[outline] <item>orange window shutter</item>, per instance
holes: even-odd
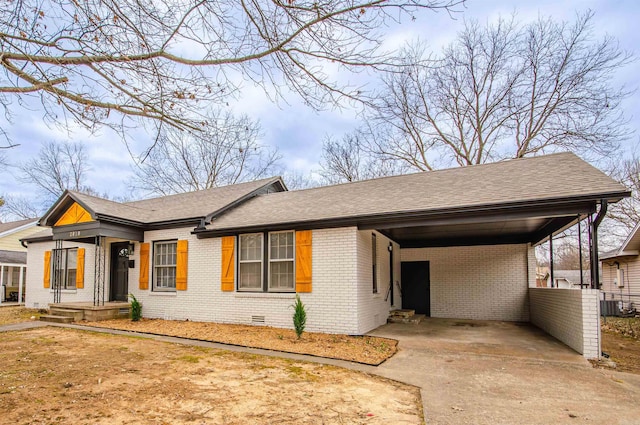
[[[188,240],[178,240],[177,245],[176,273],[176,290],[184,291],[187,290],[187,282],[188,260]]]
[[[227,236],[222,238],[222,261],[221,284],[221,291],[234,291],[235,287],[234,281],[235,273],[234,265],[235,265],[235,236]]]
[[[139,285],[139,289],[143,290],[147,290],[149,287],[149,265],[150,243],[140,243],[140,264]]]
[[[84,288],[84,281],[85,259],[85,248],[78,248],[77,253],[76,279],[76,289],[80,289]]]
[[[44,254],[44,277],[43,282],[44,288],[50,288],[51,265],[51,251],[45,251]]]
[[[296,231],[296,260],[296,271],[295,275],[296,283],[296,292],[300,293],[305,292],[312,292],[312,230]]]

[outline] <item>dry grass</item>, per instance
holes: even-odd
[[[640,319],[636,318],[606,318],[606,323],[603,319],[601,327],[602,331],[602,350],[608,354],[611,360],[615,362],[618,370],[631,373],[640,374]]]
[[[10,324],[28,321],[31,320],[37,320],[42,313],[36,309],[28,309],[23,307],[15,306],[10,307],[0,307],[0,326]],[[34,317],[34,319],[30,318]]]
[[[346,369],[284,359],[155,341],[147,339],[60,328],[48,327],[18,332],[6,332],[1,335],[0,354],[4,362],[0,370],[0,424],[64,424],[97,425],[126,424],[223,424],[230,425],[259,424],[377,424],[422,424],[419,391],[414,387]]]
[[[323,357],[357,362],[372,365],[378,365],[394,354],[397,348],[397,341],[390,339],[367,336],[362,337],[330,334],[312,333],[304,333],[301,339],[297,339],[294,331],[278,328],[183,321],[169,321],[157,319],[143,319],[137,323],[126,319],[113,320],[85,323],[90,326],[163,335],[173,336],[228,344],[302,354],[308,354]]]

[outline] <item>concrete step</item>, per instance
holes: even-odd
[[[415,314],[415,310],[407,309],[396,309],[398,310],[393,310],[389,312],[390,317],[405,318],[413,316]]]
[[[61,307],[57,307],[51,306],[48,312],[52,315],[57,316],[71,317],[75,321],[80,321],[84,319],[84,311],[75,309]]]
[[[425,318],[424,314],[414,314],[412,315],[407,317],[397,316],[390,316],[387,321],[389,323],[407,323],[418,324]]]
[[[74,322],[73,317],[62,316],[52,315],[41,315],[39,319],[41,321],[51,322],[56,323],[70,323]]]

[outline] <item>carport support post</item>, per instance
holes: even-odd
[[[579,266],[580,274],[580,289],[584,289],[583,267],[582,241],[581,232],[581,220],[579,216],[578,218],[578,234],[579,254],[579,258],[580,268]]]
[[[598,244],[597,232],[599,225],[603,220],[608,208],[608,203],[606,199],[602,199],[601,202],[601,207],[595,219],[591,224],[591,266],[592,282],[591,289],[600,289],[599,274],[599,267]]]

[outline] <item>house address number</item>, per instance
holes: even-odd
[[[69,237],[79,237],[81,233],[80,231],[70,231],[69,233]]]

